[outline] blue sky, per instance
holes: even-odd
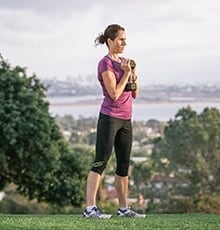
[[[103,31],[108,24],[117,23],[125,27],[127,35],[127,46],[124,56],[136,59],[139,79],[141,84],[158,83],[174,83],[219,82],[220,76],[220,0],[125,0],[118,1],[92,0],[77,1],[67,0],[35,0],[0,0],[0,53],[13,65],[20,65],[27,68],[28,73],[34,73],[41,78],[55,78],[64,79],[68,76],[80,76],[88,75],[95,76],[97,63],[100,58],[107,53],[106,46],[94,47],[94,40],[99,33]]]

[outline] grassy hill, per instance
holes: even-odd
[[[5,230],[10,230],[14,229],[18,230],[22,229],[29,230],[70,230],[78,229],[82,230],[86,229],[91,230],[105,230],[103,229],[111,230],[115,229],[119,230],[138,229],[152,230],[156,229],[171,230],[173,229],[178,230],[186,229],[199,230],[216,230],[220,229],[220,215],[208,214],[151,214],[143,219],[121,218],[114,216],[110,219],[105,220],[101,219],[85,219],[80,215],[0,215],[0,229]]]

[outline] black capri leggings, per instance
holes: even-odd
[[[96,149],[96,154],[94,162],[92,166],[91,171],[98,173],[101,175],[104,170],[111,155],[114,146],[116,157],[117,166],[116,169],[116,174],[123,177],[128,175],[130,157],[132,142],[132,127],[131,120],[125,120],[111,117],[106,115],[100,114],[99,116],[97,128]]]

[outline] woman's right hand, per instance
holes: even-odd
[[[127,76],[129,76],[131,72],[130,59],[122,59],[121,64],[121,68],[124,72],[125,73],[129,75]]]

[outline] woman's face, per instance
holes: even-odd
[[[117,37],[112,41],[110,38],[108,43],[109,45],[109,50],[113,53],[123,53],[124,51],[124,49],[126,45],[126,36],[125,31],[122,30],[118,31]]]

